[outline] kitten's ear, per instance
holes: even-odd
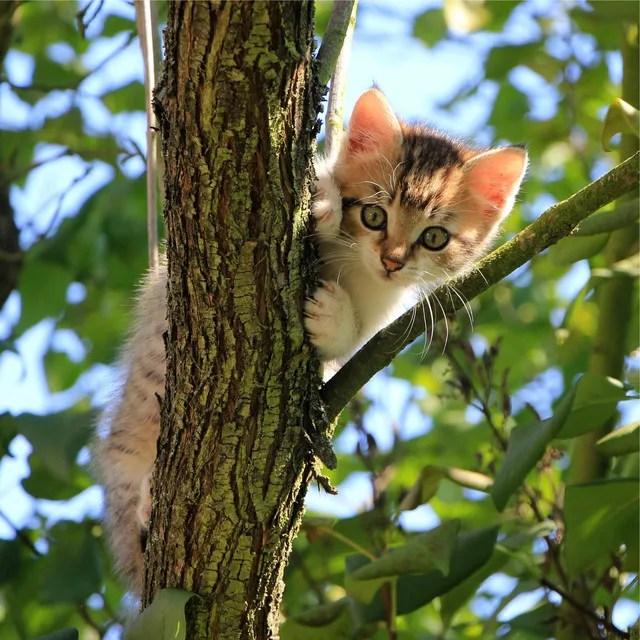
[[[491,150],[477,156],[466,162],[463,168],[465,173],[464,182],[469,193],[481,206],[483,214],[492,222],[497,223],[511,211],[519,188],[526,171],[528,160],[526,149],[519,146],[513,146]]]
[[[399,121],[385,97],[378,89],[372,88],[365,92],[358,98],[351,116],[349,127],[343,149],[348,155],[386,150],[400,144],[402,140],[402,134]]]

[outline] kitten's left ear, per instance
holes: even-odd
[[[463,168],[465,175],[463,179],[469,193],[478,203],[481,207],[482,213],[493,223],[497,223],[511,211],[518,191],[527,168],[528,160],[526,149],[519,146],[511,146],[488,151],[477,156],[466,162]]]

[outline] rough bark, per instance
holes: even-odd
[[[0,153],[0,310],[16,285],[22,264],[22,256],[19,243],[19,233],[14,220],[14,213],[10,204],[9,195],[9,181],[4,170],[11,168],[5,165],[7,158],[3,159]],[[0,3],[0,72],[2,69],[5,56],[10,47],[13,30],[13,14],[20,4],[17,0],[7,0]],[[0,133],[0,150],[1,146],[1,131]]]
[[[309,198],[308,177],[316,114],[311,73],[313,2],[175,2],[169,3],[165,71],[158,98],[165,164],[165,216],[168,232],[168,286],[167,384],[153,485],[162,489],[154,494],[143,606],[148,605],[161,587],[183,587],[201,596],[188,604],[187,638],[277,638],[283,571],[300,524],[306,490],[313,475],[313,459],[309,453],[310,403],[317,399],[317,365],[305,344],[300,306],[304,296],[306,215]]]

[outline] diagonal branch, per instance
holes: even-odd
[[[425,308],[425,313],[432,314],[432,325],[442,319],[445,305],[452,306],[454,311],[463,307],[463,298],[473,299],[526,263],[535,256],[570,234],[581,220],[635,188],[639,184],[638,161],[640,153],[635,155],[613,169],[605,175],[565,200],[550,207],[535,221],[509,241],[484,258],[477,266],[474,272],[454,282],[461,299],[451,301],[444,286],[439,287],[429,298],[435,302],[430,312]],[[372,376],[391,362],[397,354],[426,330],[422,308],[424,302],[419,305],[417,314],[412,309],[375,336],[330,380],[324,386],[321,393],[329,420],[333,421],[345,405]]]

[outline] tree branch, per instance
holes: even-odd
[[[158,263],[158,218],[157,201],[158,185],[162,178],[160,173],[159,152],[157,137],[158,125],[153,106],[153,92],[156,86],[156,71],[159,64],[159,43],[157,35],[157,19],[154,8],[150,0],[135,0],[136,21],[145,67],[145,98],[147,118],[147,144],[146,167],[147,201],[147,225],[149,266],[151,270],[156,270]]]
[[[461,299],[451,300],[445,286],[440,286],[428,299],[435,302],[430,310],[424,302],[418,305],[417,313],[412,309],[375,336],[330,380],[324,385],[321,394],[325,403],[328,419],[334,420],[346,404],[365,383],[378,371],[388,365],[397,354],[426,330],[423,311],[433,324],[443,318],[445,304],[452,308],[452,312],[462,308],[464,298],[472,300],[537,255],[571,233],[581,220],[635,188],[638,184],[638,153],[567,199],[550,207],[535,221],[509,241],[484,258],[472,273],[454,282]]]
[[[317,56],[318,70],[318,78],[321,85],[327,84],[336,66],[347,32],[352,20],[352,9],[354,8],[355,0],[335,0],[328,26],[325,32],[320,49]],[[353,18],[355,21],[355,11],[353,11]]]
[[[332,76],[325,122],[326,133],[325,142],[325,152],[327,156],[331,157],[337,154],[343,133],[344,113],[344,103],[350,59],[351,45],[355,25],[358,2],[356,0],[351,3],[352,7],[348,24],[341,50],[336,62]],[[337,1],[334,5],[334,13],[336,10],[336,4],[344,4]]]

